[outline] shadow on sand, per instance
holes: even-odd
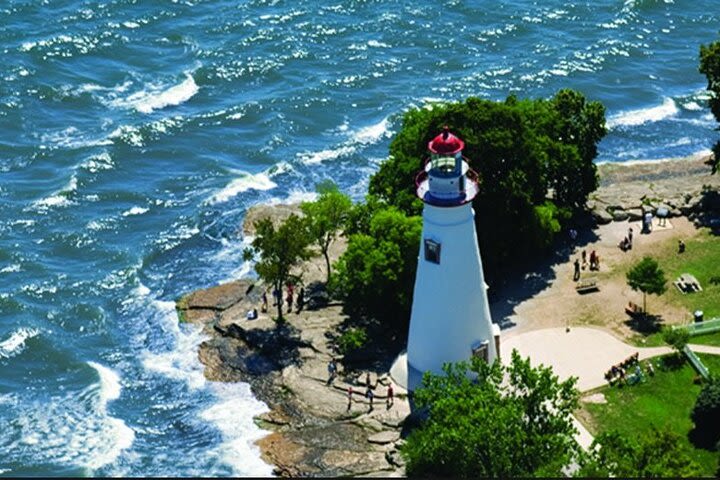
[[[553,245],[550,252],[543,254],[521,266],[510,268],[495,276],[493,283],[488,291],[491,314],[494,322],[504,329],[510,328],[516,325],[512,318],[517,305],[531,298],[549,286],[556,277],[553,267],[568,262],[576,249],[580,250],[599,239],[594,227],[577,228],[577,237],[572,241],[567,231]]]

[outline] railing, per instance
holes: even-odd
[[[707,380],[710,376],[710,372],[697,355],[686,345],[683,349],[683,352],[695,369],[703,378]]]
[[[720,331],[720,318],[714,318],[709,320],[701,322],[697,322],[689,324],[673,326],[672,329],[686,329],[691,336]]]

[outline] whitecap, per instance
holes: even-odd
[[[191,74],[187,73],[184,81],[179,84],[158,92],[155,88],[148,91],[142,91],[130,96],[127,100],[136,110],[142,113],[149,113],[170,106],[178,105],[185,102],[191,98],[200,90]]]
[[[113,160],[108,152],[103,152],[97,155],[93,155],[80,165],[80,167],[92,173],[96,173],[103,170],[108,170],[113,168],[114,166]]]
[[[0,269],[0,273],[11,273],[18,272],[22,269],[20,264],[12,264],[7,266]]]
[[[386,117],[378,123],[370,126],[364,127],[355,132],[352,138],[355,141],[362,144],[368,144],[375,143],[384,138],[390,137],[391,133],[389,129],[389,119]]]
[[[69,196],[77,190],[77,179],[76,175],[72,175],[69,181],[64,187],[45,198],[38,200],[33,203],[33,206],[41,210],[46,210],[50,207],[68,206],[72,203]]]
[[[684,109],[692,111],[698,111],[703,109],[704,108],[695,101],[690,101],[688,102],[687,102],[682,105]]]
[[[210,197],[207,201],[208,204],[213,204],[222,203],[239,194],[248,190],[269,190],[278,186],[270,178],[267,172],[262,172],[254,175],[247,172],[239,171],[240,177],[233,180],[221,190]]]
[[[655,122],[675,116],[679,110],[674,100],[670,98],[666,97],[663,101],[662,105],[648,108],[626,111],[610,117],[607,122],[608,128],[613,128],[619,126],[636,126],[651,122]]]
[[[149,211],[149,209],[147,208],[135,206],[126,211],[121,214],[125,217],[129,216],[140,215],[145,213]]]
[[[334,149],[327,149],[316,152],[305,152],[297,154],[297,158],[304,164],[309,165],[319,164],[325,161],[334,159],[355,153],[356,147],[349,145],[345,145]]]
[[[40,333],[37,329],[27,328],[21,328],[13,332],[10,337],[0,343],[0,358],[10,358],[15,356],[22,352],[25,348],[25,343],[27,339],[35,337]]]

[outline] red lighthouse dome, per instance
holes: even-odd
[[[442,133],[438,135],[428,143],[428,148],[431,153],[441,155],[453,155],[460,152],[464,147],[464,142],[460,138],[449,132],[449,128],[445,126]]]

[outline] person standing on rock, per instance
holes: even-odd
[[[352,386],[349,386],[348,389],[348,398],[347,411],[350,411],[351,409],[353,398],[352,399],[353,394],[353,390]]]
[[[266,313],[268,309],[268,303],[267,292],[265,291],[263,291],[262,298],[262,302],[261,311],[264,313]]]
[[[393,406],[394,402],[394,392],[393,387],[391,382],[388,386],[387,390],[386,405],[387,409],[389,409]]]
[[[627,235],[628,241],[628,249],[632,249],[633,231],[632,227],[631,226],[628,230],[628,237]]]
[[[366,392],[366,397],[369,401],[369,411],[372,411],[374,407],[373,408],[374,393],[369,385],[368,386]]]
[[[292,289],[288,286],[288,291],[286,301],[287,299],[288,307],[288,313],[292,313],[293,303],[293,293]]]
[[[327,369],[328,371],[328,379],[327,383],[329,386],[333,382],[337,372],[337,364],[335,359],[331,357],[331,359],[328,363]]]
[[[297,300],[296,305],[297,305],[297,309],[296,313],[299,314],[303,308],[304,306],[304,289],[302,286],[299,291]]]

